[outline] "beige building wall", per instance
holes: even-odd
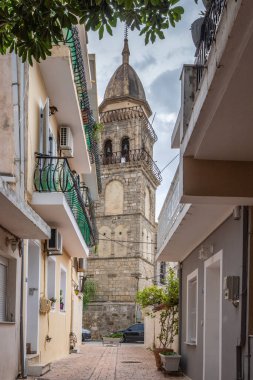
[[[74,288],[79,285],[79,275],[76,271],[75,261],[64,250],[63,255],[53,256],[56,264],[55,281],[56,303],[54,308],[47,314],[39,314],[39,353],[40,361],[44,363],[53,361],[63,357],[69,353],[70,345],[70,332],[72,331],[76,340],[76,349],[81,343],[82,311],[82,297],[74,293]],[[28,112],[28,129],[27,133],[28,137],[26,150],[27,152],[27,198],[31,201],[33,190],[34,192],[33,175],[36,161],[35,158],[35,152],[39,152],[40,113],[46,102],[48,95],[43,80],[38,63],[34,63],[33,67],[29,67],[29,89]],[[43,252],[44,242],[41,242],[40,269],[40,297],[49,297],[47,293],[48,273],[47,267],[48,261],[48,257],[47,252]],[[66,271],[66,298],[65,311],[60,311],[60,285],[61,267]],[[50,126],[54,139],[58,142],[58,129],[56,117],[52,115],[49,120]]]
[[[69,353],[69,338],[71,319],[71,261],[68,255],[64,252],[62,256],[56,256],[56,300],[55,309],[52,309],[47,315],[40,314],[39,322],[40,330],[40,334],[39,353],[41,362],[50,362],[65,356]],[[40,297],[47,297],[47,253],[41,253],[41,286]],[[60,311],[60,282],[61,268],[66,270],[66,298],[65,311]],[[51,341],[46,340],[48,335]]]
[[[8,303],[7,308],[8,320],[5,322],[0,322],[0,380],[15,380],[19,370],[19,356],[20,342],[19,338],[20,330],[20,296],[21,274],[20,267],[21,269],[21,259],[17,248],[13,253],[10,245],[6,244],[7,240],[13,238],[13,236],[4,232],[0,228],[0,260],[3,259],[8,260],[8,270],[10,275],[9,278],[7,290],[8,294]]]
[[[33,181],[33,174],[35,166],[35,152],[39,152],[39,139],[40,117],[40,113],[42,108],[45,104],[48,97],[38,63],[34,62],[33,67],[29,67],[29,87],[28,110],[28,127],[27,134],[28,138],[27,143],[27,173],[30,175],[27,175],[27,190],[28,200],[31,200],[32,194],[34,188]],[[57,123],[56,118],[53,114],[50,118],[50,126],[55,139],[58,140]]]
[[[0,171],[0,175],[14,175],[15,169],[15,163],[14,159],[15,157],[14,134],[14,112],[12,94],[12,85],[11,56],[10,54],[2,56],[0,56],[0,81],[1,85],[0,98],[0,104],[1,108],[0,117],[0,134],[1,148]]]

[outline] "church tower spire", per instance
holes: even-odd
[[[124,40],[124,47],[122,53],[123,60],[122,61],[123,64],[129,64],[129,60],[130,52],[128,44],[128,40],[126,37]]]
[[[122,58],[123,56],[122,63],[125,64],[129,64],[129,60],[130,52],[128,44],[128,30],[127,25],[125,25],[124,40],[124,47],[122,53]]]

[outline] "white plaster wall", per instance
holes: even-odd
[[[144,344],[145,348],[151,348],[151,349],[155,346],[160,348],[159,341],[157,338],[160,332],[159,316],[158,312],[155,318],[151,318],[151,317],[146,315],[144,318]],[[176,336],[173,344],[172,347],[174,351],[178,352],[178,336]]]

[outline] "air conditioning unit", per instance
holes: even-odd
[[[82,258],[79,258],[78,263],[78,267],[77,271],[80,272],[85,272],[87,269],[87,260]]]
[[[60,131],[60,148],[61,152],[64,157],[73,157],[73,136],[70,127],[66,126],[61,126]]]
[[[59,231],[55,228],[51,228],[51,238],[47,240],[47,250],[49,255],[62,255],[62,237]]]

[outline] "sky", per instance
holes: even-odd
[[[171,149],[170,145],[171,137],[180,106],[181,89],[180,76],[183,64],[190,64],[194,62],[195,47],[192,41],[190,28],[192,22],[198,18],[200,11],[204,9],[202,4],[196,5],[194,0],[182,0],[181,3],[185,10],[182,20],[177,24],[175,28],[170,27],[165,33],[165,40],[157,39],[154,44],[145,45],[143,36],[139,36],[137,32],[129,31],[128,37],[130,52],[130,65],[134,68],[143,84],[145,91],[147,100],[153,112],[149,122],[152,122],[154,116],[153,127],[158,137],[158,141],[154,144],[154,153],[153,157],[160,170],[179,153],[178,150]],[[113,30],[113,37],[106,34],[102,40],[99,40],[97,33],[89,32],[89,52],[96,54],[98,97],[99,105],[103,98],[106,86],[114,72],[122,62],[122,57],[121,53],[123,48],[124,32],[124,25],[118,24],[117,28]],[[156,193],[156,217],[158,217],[180,159],[176,158],[162,173],[163,180]]]

